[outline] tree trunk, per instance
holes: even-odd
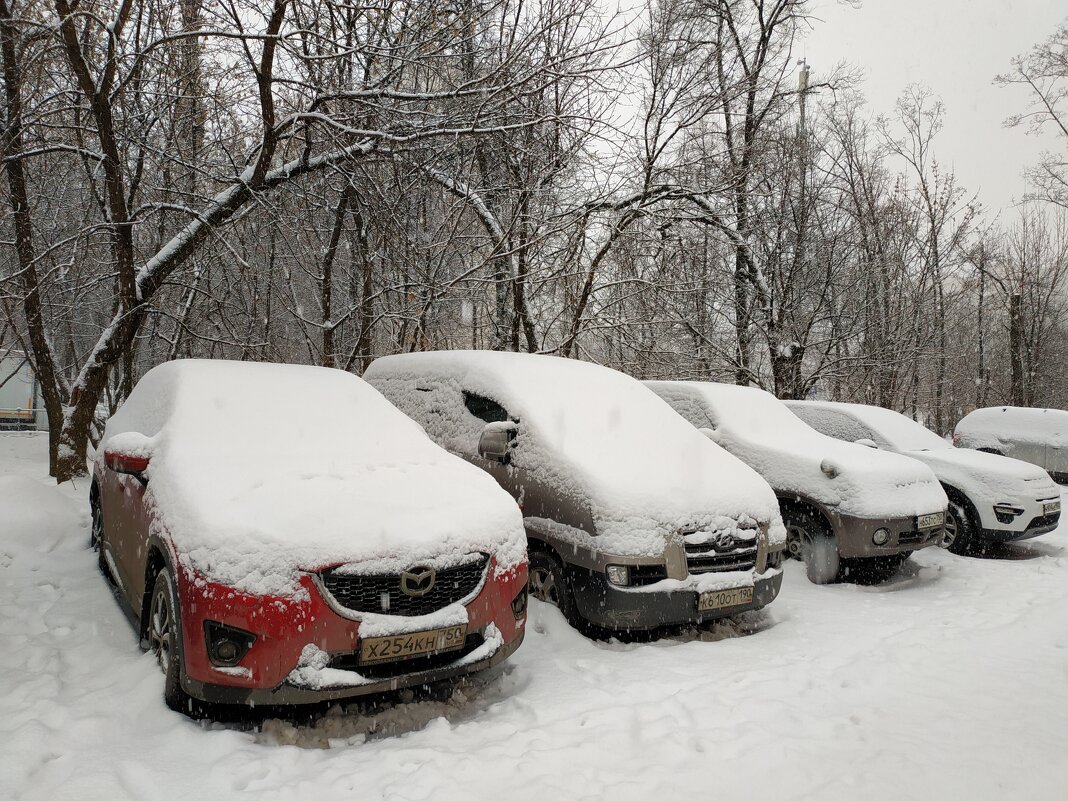
[[[58,478],[58,446],[64,417],[62,384],[56,367],[54,354],[46,332],[33,241],[28,191],[21,154],[23,147],[22,82],[17,49],[18,28],[13,24],[7,0],[0,0],[0,48],[3,60],[7,126],[3,143],[4,161],[12,207],[16,254],[19,262],[23,297],[23,310],[33,351],[33,367],[40,384],[49,424],[49,472]]]
[[[1022,358],[1023,329],[1022,310],[1022,296],[1018,293],[1010,294],[1009,322],[1009,342],[1011,375],[1010,398],[1011,405],[1022,406],[1024,402],[1024,382]]]

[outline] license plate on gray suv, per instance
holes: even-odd
[[[700,594],[698,602],[698,612],[710,611],[748,604],[753,601],[753,586],[736,588],[706,592]]]
[[[944,512],[937,512],[918,516],[917,528],[922,529],[926,529],[938,527],[944,524]]]

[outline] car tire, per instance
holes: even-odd
[[[168,707],[176,711],[187,712],[187,698],[181,687],[181,632],[177,592],[169,570],[165,566],[156,575],[149,604],[147,626],[147,638],[150,650],[155,657],[165,678],[164,699]]]
[[[97,563],[100,571],[111,585],[116,585],[116,579],[109,567],[106,555],[106,537],[103,514],[98,497],[91,501],[91,526],[90,547],[97,552]]]
[[[823,518],[808,510],[791,510],[784,516],[788,534],[788,553],[804,562],[809,580],[815,584],[828,584],[837,580],[841,566],[841,560],[835,538]]]
[[[581,629],[581,623],[567,579],[561,564],[550,552],[537,550],[529,553],[528,582],[528,590],[530,597],[557,606],[571,625]]]
[[[947,521],[951,519],[956,523],[956,533],[951,542],[945,546],[950,552],[959,555],[974,555],[983,550],[978,534],[978,527],[975,519],[969,508],[964,504],[951,501],[948,511]]]

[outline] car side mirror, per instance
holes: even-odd
[[[854,441],[854,445],[855,444],[861,445],[869,448],[876,449],[879,447],[876,442],[869,438],[861,438]]]
[[[145,486],[149,482],[145,472],[149,466],[152,444],[152,440],[136,432],[124,432],[109,439],[106,445],[104,453],[104,462],[106,467],[114,472],[133,476]]]
[[[503,422],[495,422],[487,424],[481,433],[478,445],[478,452],[480,456],[505,464],[510,463],[515,438],[518,431],[518,425],[510,420]]]

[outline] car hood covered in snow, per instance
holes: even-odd
[[[907,455],[920,460],[932,468],[939,479],[964,491],[975,490],[983,491],[984,496],[999,501],[1010,501],[1021,494],[1031,500],[1058,497],[1059,489],[1044,469],[1017,459],[979,451],[948,447],[946,448],[903,452]]]
[[[122,408],[108,422],[99,452],[114,448],[150,456],[146,499],[153,511],[154,525],[196,569],[219,581],[252,592],[282,592],[293,585],[299,571],[364,560],[410,561],[459,557],[474,550],[496,554],[498,569],[511,569],[524,559],[525,542],[521,516],[513,500],[480,470],[436,446],[423,431],[363,380],[342,371],[316,367],[221,361],[181,360],[160,365],[144,376]]]
[[[714,440],[757,470],[780,494],[796,493],[838,510],[841,514],[872,518],[889,518],[918,515],[945,509],[949,501],[931,469],[913,459],[826,437],[800,420],[784,403],[761,389],[708,382],[656,382],[648,384],[685,418],[698,427],[712,429]]]
[[[549,356],[481,351],[451,351],[381,357],[366,371],[366,378],[415,419],[428,422],[427,430],[441,445],[460,453],[473,453],[485,424],[461,406],[441,399],[458,397],[461,389],[481,394],[501,404],[519,424],[512,464],[532,478],[589,503],[600,548],[621,554],[660,553],[666,538],[681,529],[730,529],[768,524],[772,543],[786,541],[775,495],[764,480],[744,464],[700,435],[640,382],[617,371],[586,362]]]

